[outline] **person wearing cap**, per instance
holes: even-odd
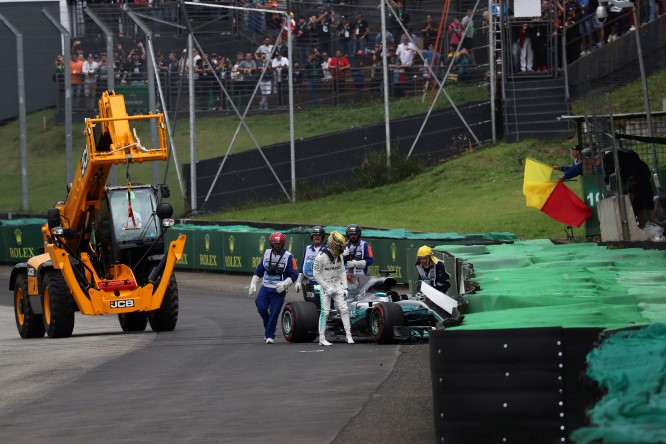
[[[570,167],[556,165],[552,165],[553,169],[564,172],[564,174],[560,177],[559,181],[567,180],[572,179],[582,174],[582,149],[580,145],[576,145],[571,148],[571,154],[574,159],[573,163]]]
[[[350,224],[346,229],[345,233],[348,239],[347,246],[345,253],[346,264],[349,276],[366,276],[368,271],[368,267],[374,263],[374,257],[371,245],[361,238],[362,230],[360,226],[356,224]]]
[[[363,17],[362,13],[359,10],[356,14],[356,20],[354,26],[354,44],[353,53],[357,56],[359,56],[358,52],[360,51],[360,57],[364,56],[367,45],[369,32],[370,32],[370,27],[367,21]]]
[[[316,31],[318,35],[318,50],[322,53],[327,52],[325,53],[331,54],[331,29],[336,19],[335,12],[331,10],[321,9],[316,21]]]
[[[340,22],[337,27],[338,35],[338,47],[344,57],[351,57],[353,54],[354,42],[352,36],[354,29],[347,16],[343,15],[340,18]]]
[[[82,66],[82,70],[84,77],[84,87],[85,107],[87,111],[94,111],[96,99],[97,81],[99,66],[98,62],[94,60],[95,58],[92,54],[88,54],[86,60]]]
[[[420,283],[424,282],[441,292],[446,294],[450,286],[450,276],[446,270],[443,261],[433,254],[432,250],[428,245],[423,245],[418,249],[417,254],[416,268],[418,276],[417,292],[420,290]]]

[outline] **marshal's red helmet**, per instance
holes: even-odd
[[[270,235],[269,239],[269,243],[273,248],[277,248],[281,249],[284,248],[286,241],[286,237],[280,232],[275,232]]]

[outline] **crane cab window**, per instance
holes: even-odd
[[[109,199],[110,206],[116,238],[121,241],[130,241],[138,239],[144,239],[148,240],[153,239],[159,235],[159,227],[157,218],[155,214],[155,209],[157,205],[154,194],[147,188],[142,189],[133,189],[130,193],[129,201],[131,202],[131,207],[128,202],[128,195],[127,190],[120,189],[110,192]]]

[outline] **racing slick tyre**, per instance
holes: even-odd
[[[374,305],[370,315],[370,332],[374,341],[379,344],[386,344],[394,342],[394,337],[393,326],[406,326],[406,321],[401,306],[392,302],[382,302]]]
[[[44,336],[45,332],[42,315],[38,315],[34,314],[28,300],[27,276],[24,274],[19,274],[16,279],[14,290],[14,306],[16,325],[21,338],[39,338]]]
[[[175,329],[178,318],[179,303],[178,298],[178,289],[175,275],[172,274],[171,276],[160,307],[161,308],[148,312],[148,320],[152,330],[156,332],[165,331],[172,331]]]
[[[59,338],[70,337],[73,331],[75,320],[75,303],[73,298],[70,293],[66,282],[60,271],[54,270],[50,270],[45,273],[42,294],[43,325],[49,338]]]
[[[318,324],[319,314],[314,303],[306,301],[294,301],[286,304],[283,310],[281,322],[282,324],[282,332],[285,339],[290,342],[300,343],[303,342],[312,342],[318,335]]]
[[[118,313],[118,319],[121,327],[124,332],[137,332],[144,331],[147,325],[148,321],[148,317],[146,312],[131,312],[127,313]]]

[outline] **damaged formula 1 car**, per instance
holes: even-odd
[[[454,299],[422,282],[419,293],[412,295],[401,295],[393,289],[397,283],[393,277],[385,276],[365,276],[360,278],[357,292],[350,291],[350,295],[347,299],[352,333],[355,337],[370,338],[380,344],[392,343],[398,340],[427,339],[430,331],[460,324],[464,318],[460,310],[467,304],[460,294]],[[282,330],[284,338],[290,342],[313,342],[318,336],[318,328],[320,309],[320,295],[321,289],[317,284],[304,287],[304,300],[285,303],[282,315]],[[329,313],[326,329],[328,335],[345,337],[345,333],[339,311],[333,308]]]

